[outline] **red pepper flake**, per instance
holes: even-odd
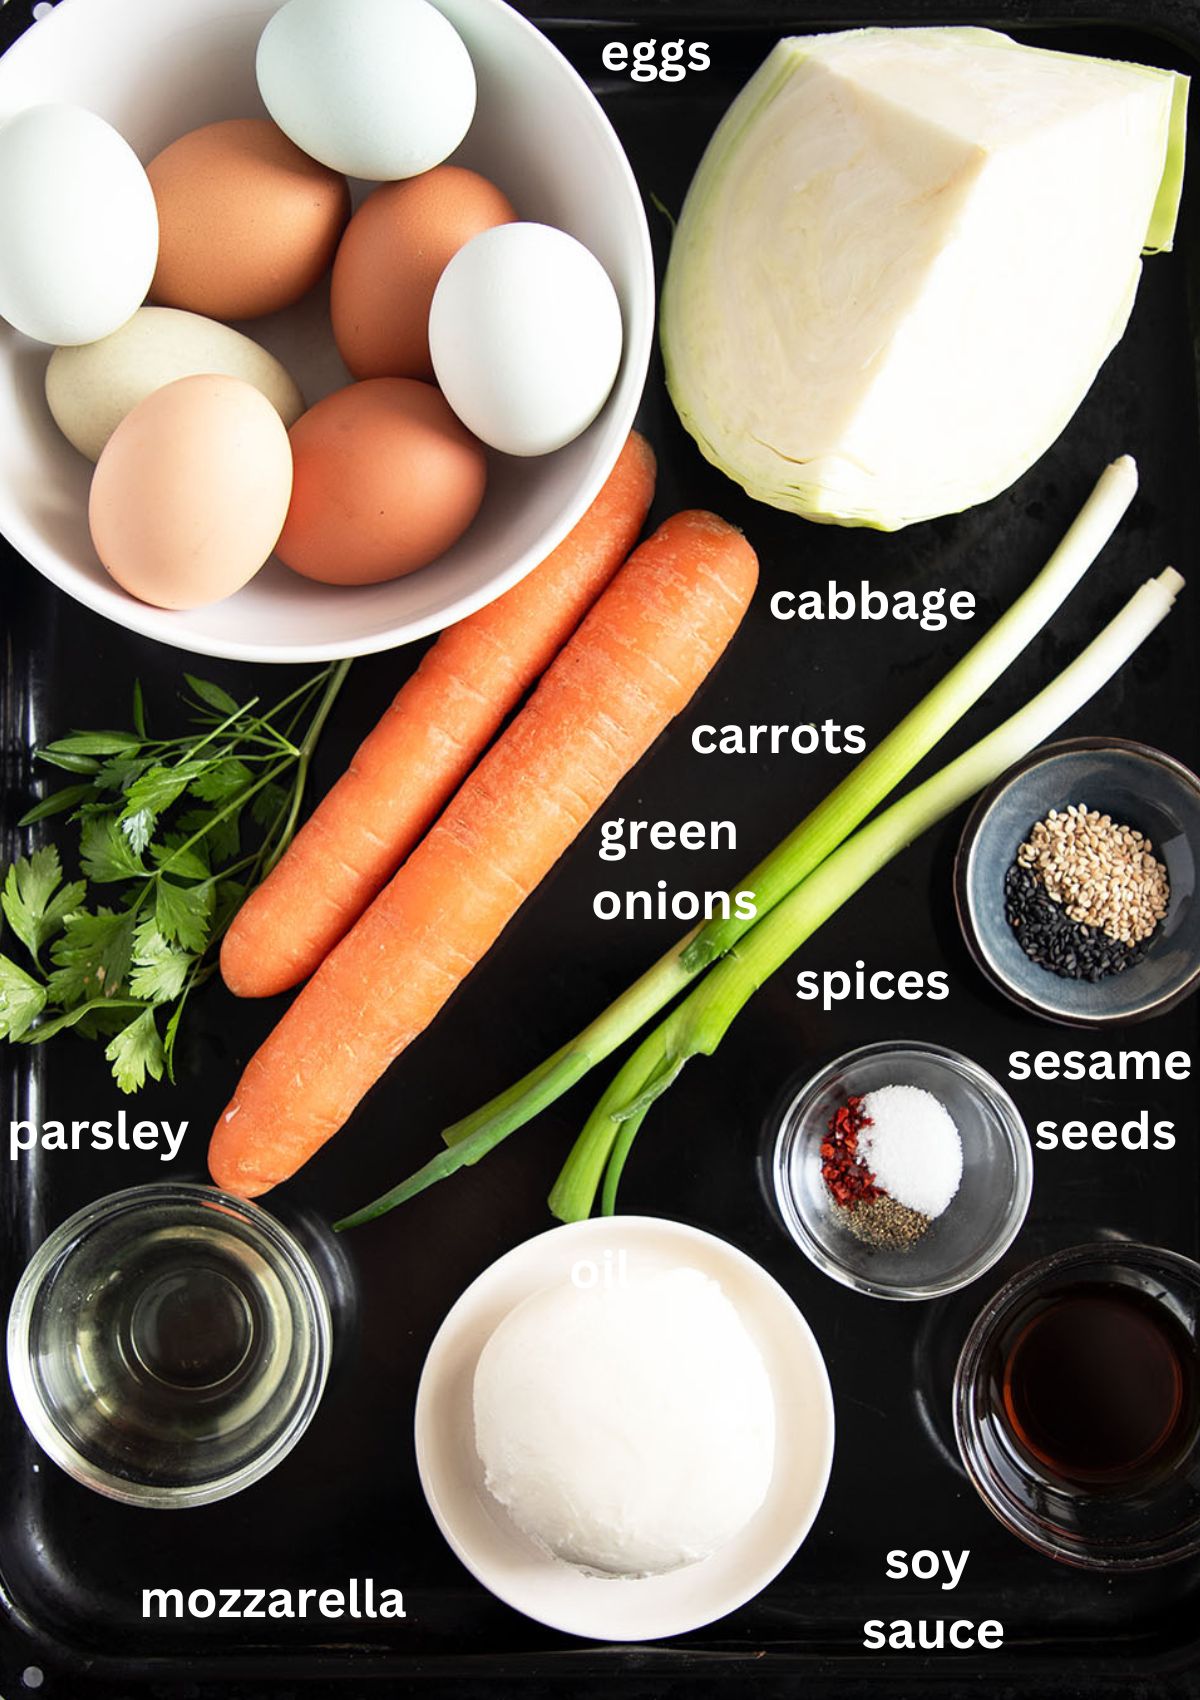
[[[820,1151],[822,1176],[831,1195],[839,1205],[852,1210],[860,1203],[869,1203],[885,1194],[875,1184],[875,1176],[857,1155],[859,1135],[863,1129],[872,1125],[871,1119],[862,1112],[863,1096],[852,1096],[835,1111],[828,1124],[828,1136],[822,1140]]]

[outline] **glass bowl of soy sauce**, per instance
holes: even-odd
[[[965,1467],[986,1504],[1011,1531],[1044,1554],[1079,1567],[1111,1571],[1148,1569],[1200,1553],[1200,1264],[1166,1249],[1115,1241],[1063,1250],[1023,1270],[996,1294],[976,1320],[961,1353],[955,1380],[953,1422]]]

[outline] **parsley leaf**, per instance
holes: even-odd
[[[124,792],[140,774],[155,763],[154,755],[118,755],[103,761],[93,781],[96,791]]]
[[[20,1039],[45,1006],[47,999],[46,989],[4,955],[0,955],[0,1037],[12,1040]]]
[[[36,962],[42,944],[60,929],[66,916],[82,905],[87,889],[83,881],[73,882],[57,891],[62,879],[62,870],[57,850],[51,846],[34,851],[30,858],[19,858],[8,870],[0,900],[0,906],[11,928]]]
[[[125,840],[112,813],[99,813],[84,819],[81,832],[80,860],[83,871],[89,880],[99,884],[120,882],[144,876],[147,871],[138,854]]]
[[[56,966],[48,978],[48,991],[55,1002],[67,1007],[90,999],[115,997],[122,988],[130,968],[138,916],[132,911],[116,912],[101,907],[94,915],[84,909],[68,917],[63,934],[51,944],[51,956]]]
[[[192,795],[204,801],[223,802],[250,785],[254,779],[251,771],[243,761],[235,757],[229,757],[215,762],[192,782],[191,789]]]
[[[187,835],[173,833],[165,836],[163,842],[150,844],[150,854],[156,865],[184,879],[205,880],[209,877],[210,869],[204,850],[203,839],[187,847]]]
[[[182,948],[198,953],[204,950],[208,942],[209,922],[213,906],[212,885],[208,883],[187,887],[174,885],[164,878],[157,883],[155,918],[159,931],[169,942],[178,943]]]
[[[257,825],[267,829],[281,813],[288,803],[288,794],[281,786],[272,783],[264,787],[253,799],[251,805],[252,818]]]
[[[126,1093],[136,1092],[144,1085],[147,1074],[158,1080],[162,1078],[164,1066],[163,1048],[152,1009],[146,1009],[114,1037],[105,1050],[105,1056],[113,1065],[113,1073],[119,1088]]]
[[[233,810],[222,818],[206,810],[189,810],[178,816],[178,825],[182,838],[193,838],[202,831],[212,868],[236,860],[240,846],[239,818],[241,810]],[[198,843],[192,849],[199,849]]]
[[[129,988],[132,995],[152,1003],[173,1001],[182,990],[197,955],[177,947],[164,938],[154,921],[142,923],[136,934],[134,948],[134,964],[130,977]]]
[[[131,815],[122,815],[119,822],[121,834],[134,855],[140,855],[149,845],[157,818],[151,810],[143,808],[136,811]]]
[[[201,759],[177,763],[174,767],[153,766],[135,780],[127,792],[123,818],[142,810],[147,810],[156,815],[160,814],[179,798],[187,788],[211,764]]]

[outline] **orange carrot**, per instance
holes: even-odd
[[[224,939],[220,961],[225,982],[238,996],[272,996],[308,977],[358,918],[428,828],[533,682],[543,673],[636,543],[654,494],[656,460],[647,442],[634,432],[600,493],[568,537],[541,565],[493,603],[443,632],[264,883],[245,902]]]
[[[686,512],[668,521],[636,550],[548,671],[532,698],[463,785],[441,818],[346,938],[334,949],[250,1062],[210,1141],[209,1166],[216,1184],[242,1196],[256,1196],[291,1175],[337,1130],[393,1059],[426,1027],[621,779],[690,699],[731,639],[748,605],[757,577],[757,557],[740,533],[710,513]]]

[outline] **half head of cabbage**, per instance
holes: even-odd
[[[1058,437],[1126,328],[1144,253],[1171,246],[1182,180],[1187,79],[1173,72],[1019,45],[1001,33],[977,28],[870,28],[780,41],[715,131],[689,190],[673,243],[662,299],[661,332],[669,389],[678,412],[706,456],[756,498],[817,520],[889,530],[985,501],[1011,484]]]

